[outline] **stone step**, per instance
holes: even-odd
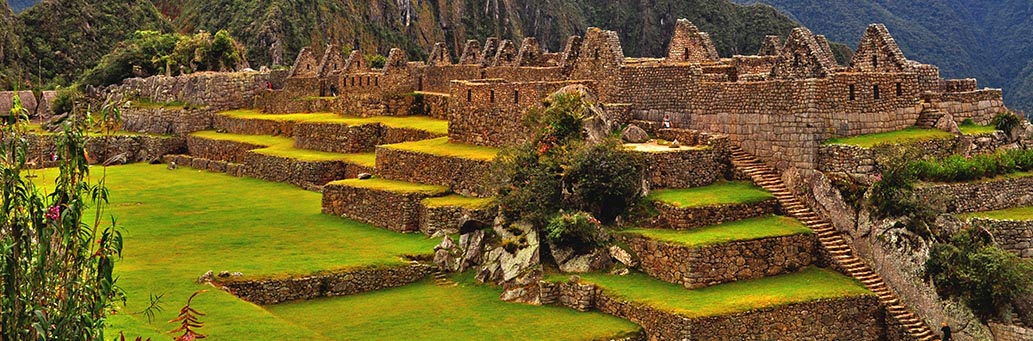
[[[497,215],[498,207],[494,198],[485,198],[467,197],[455,194],[444,196],[432,197],[421,200],[419,219],[419,230],[427,235],[439,235],[440,233],[457,234],[469,231],[461,231],[461,228],[472,221],[480,222],[480,226],[471,226],[476,229],[485,226],[490,226]]]
[[[365,223],[399,232],[407,232],[418,231],[420,227],[420,210],[422,199],[443,196],[449,193],[448,187],[410,183],[379,178],[362,180],[358,179],[341,180],[328,183],[323,187],[322,213],[350,218]]]
[[[653,191],[647,199],[658,214],[650,219],[645,227],[684,230],[752,218],[776,213],[779,204],[766,190],[744,181],[736,182],[721,182],[701,187],[673,189],[661,189]]]
[[[449,142],[447,136],[434,139],[378,146],[376,148],[376,172],[385,178],[400,181],[445,186],[462,195],[476,197],[489,197],[494,193],[490,193],[487,176],[491,163],[500,150],[494,148],[453,143]]]

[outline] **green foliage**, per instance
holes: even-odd
[[[69,113],[72,111],[75,101],[82,97],[78,89],[79,88],[74,86],[61,89],[57,92],[57,96],[51,106],[51,108],[55,115],[59,115]]]
[[[1010,112],[1006,112],[995,116],[992,120],[992,124],[996,129],[1009,133],[1015,128],[1021,125],[1021,120],[1018,115]]]
[[[932,280],[940,296],[959,299],[966,303],[978,316],[985,320],[991,318],[1008,318],[1012,310],[1012,302],[1019,297],[1033,293],[1033,286],[1029,283],[1033,275],[1033,263],[1018,256],[993,245],[990,235],[982,230],[972,228],[959,231],[952,236],[949,242],[934,245],[930,251],[930,257],[925,264],[926,276]]]
[[[914,151],[899,146],[881,145],[877,149],[877,155],[881,155],[883,159],[878,161],[882,167],[876,181],[869,190],[869,195],[867,203],[873,207],[877,216],[881,218],[898,217],[906,218],[905,223],[908,230],[922,237],[933,239],[938,237],[936,227],[933,223],[937,212],[928,200],[921,200],[915,196],[913,191],[916,180],[916,167],[909,160],[915,159]]]
[[[0,222],[0,290],[2,297],[0,301],[0,339],[15,340],[103,340],[107,312],[116,300],[124,300],[122,291],[115,283],[113,272],[115,260],[121,257],[122,235],[115,228],[115,221],[105,222],[103,213],[108,197],[104,174],[93,184],[90,175],[89,160],[85,152],[85,133],[89,123],[84,119],[68,119],[58,139],[59,172],[51,191],[27,179],[26,156],[28,147],[25,135],[24,110],[16,96],[13,110],[19,112],[14,122],[0,126],[5,138],[0,146],[0,172],[3,188],[2,218]]]
[[[981,154],[969,157],[958,155],[952,155],[942,160],[923,160],[912,162],[910,166],[914,171],[915,178],[926,181],[953,182],[958,181],[969,181],[1009,174],[1020,171],[1028,171],[1033,170],[1033,150],[1010,150],[989,154]]]
[[[192,35],[185,35],[174,33],[162,33],[155,31],[137,31],[101,59],[100,63],[83,75],[82,82],[89,85],[109,85],[133,76],[147,76],[161,74],[171,74],[183,72],[231,70],[245,61],[243,48],[225,31],[221,30],[213,36],[207,32],[202,32]]]
[[[376,54],[374,55],[370,55],[366,56],[366,60],[371,68],[379,69],[384,67],[387,59],[384,55]]]
[[[560,245],[569,245],[582,250],[600,246],[603,241],[600,237],[601,222],[595,218],[589,213],[582,211],[576,211],[572,213],[561,212],[552,217],[546,225],[543,230],[547,239]]]
[[[564,178],[564,182],[570,195],[569,199],[576,208],[590,212],[604,221],[612,221],[637,203],[641,197],[641,180],[645,167],[645,160],[641,154],[624,150],[619,139],[614,138],[597,145],[587,146],[572,156],[569,169]]]

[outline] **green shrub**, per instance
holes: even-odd
[[[1011,112],[1007,112],[998,115],[992,119],[992,125],[998,130],[1008,133],[1021,124],[1021,119],[1015,114]]]
[[[56,97],[51,105],[51,109],[55,115],[59,115],[69,113],[73,110],[74,103],[81,95],[77,87],[73,86],[59,90]]]
[[[574,155],[570,169],[564,177],[564,183],[569,185],[569,192],[572,206],[582,210],[590,212],[603,221],[610,222],[636,204],[641,198],[641,188],[642,174],[645,168],[645,161],[641,154],[625,150],[618,138],[610,138],[605,143],[586,147]]]
[[[147,76],[161,74],[167,71],[177,73],[181,70],[185,72],[230,70],[244,61],[245,53],[242,46],[238,43],[225,30],[220,30],[214,35],[203,31],[193,35],[185,35],[174,33],[162,33],[155,31],[137,31],[126,40],[120,43],[109,53],[101,58],[100,62],[82,76],[81,83],[91,85],[107,85],[117,83],[124,79],[139,74]]]
[[[948,243],[935,244],[930,251],[930,257],[925,264],[926,276],[933,281],[940,297],[957,298],[963,301],[979,316],[984,320],[995,317],[1003,318],[1010,313],[1013,301],[1019,297],[1033,293],[1033,289],[1030,285],[1030,278],[1033,278],[1033,263],[995,246],[988,235],[977,229],[965,229],[954,234]]]
[[[386,57],[379,54],[372,55],[366,56],[366,60],[370,67],[373,68],[379,69],[384,67],[386,63]]]
[[[971,118],[967,118],[963,120],[961,124],[963,126],[974,126],[976,125],[972,119]]]
[[[552,217],[545,226],[544,230],[546,238],[553,243],[574,247],[576,249],[589,249],[599,246],[603,240],[599,237],[601,222],[595,218],[589,213],[582,211],[576,211],[572,213],[567,213],[561,212]]]

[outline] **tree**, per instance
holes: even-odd
[[[108,195],[103,173],[99,178],[91,178],[85,146],[85,133],[89,119],[71,118],[65,121],[63,131],[58,137],[59,173],[51,190],[34,182],[27,166],[27,114],[15,96],[13,120],[0,125],[3,136],[0,146],[0,179],[3,187],[0,217],[0,292],[0,340],[104,340],[105,313],[115,301],[125,299],[113,276],[114,261],[121,256],[122,236],[116,229],[114,218],[108,223],[103,217]],[[118,106],[106,105],[102,111],[112,110]]]

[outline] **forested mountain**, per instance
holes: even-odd
[[[517,40],[527,36],[536,36],[545,48],[555,51],[561,49],[569,35],[581,35],[589,25],[619,31],[626,56],[661,56],[664,52],[677,18],[687,18],[709,33],[722,56],[756,53],[765,34],[785,35],[799,24],[768,6],[739,6],[727,0],[655,0],[648,2],[625,0],[354,0],[346,2],[325,0],[45,0],[18,15],[11,24],[21,29],[6,30],[13,40],[3,45],[8,58],[3,63],[5,73],[19,75],[24,84],[35,83],[38,77],[50,85],[64,85],[72,82],[134,31],[142,29],[192,34],[200,30],[212,32],[224,29],[245,46],[252,66],[290,64],[301,47],[314,46],[317,54],[328,44],[341,44],[347,49],[358,48],[368,54],[386,54],[391,47],[405,48],[411,59],[423,59],[434,43],[444,40],[457,54],[467,39],[483,40],[490,35]]]
[[[38,0],[6,0],[6,2],[9,6],[15,13],[19,13],[25,10],[41,1]]]
[[[964,0],[923,0],[901,1],[879,0],[849,1],[797,0],[735,0],[744,3],[760,2],[772,5],[815,31],[828,35],[831,39],[855,45],[869,23],[880,22],[886,25],[908,58],[940,66],[943,77],[954,78],[971,77],[978,78],[982,86],[1003,88],[1006,102],[1011,108],[1033,113],[1033,2],[1026,0],[970,1]]]

